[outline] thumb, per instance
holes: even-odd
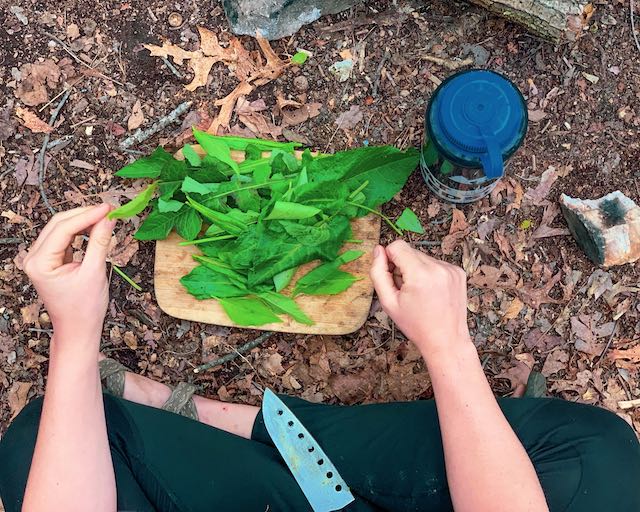
[[[372,266],[370,271],[370,275],[381,304],[385,308],[394,307],[397,300],[397,296],[398,290],[395,285],[392,274],[389,270],[389,263],[385,249],[379,245],[374,250],[374,254]]]
[[[110,220],[105,217],[92,227],[89,235],[89,239],[85,255],[83,262],[83,266],[88,266],[92,268],[98,268],[104,265],[107,255],[111,239],[113,229],[116,223],[116,220]]]

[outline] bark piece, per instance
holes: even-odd
[[[577,0],[481,0],[468,0],[472,3],[485,8],[494,13],[525,26],[532,32],[546,39],[556,42],[564,40],[574,40],[582,33],[584,25],[587,23],[593,12],[593,7],[585,1]]]
[[[572,234],[581,248],[593,262],[606,267],[634,262],[640,258],[640,207],[618,190],[601,198],[593,200],[584,200],[573,198],[563,194],[560,201],[565,219]]]

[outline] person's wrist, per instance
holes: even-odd
[[[414,342],[425,360],[428,366],[435,367],[448,365],[451,361],[470,354],[477,354],[475,346],[473,343],[467,328],[457,333],[445,334],[440,335],[440,339],[436,340],[431,339],[427,340],[423,338]]]
[[[81,357],[97,357],[102,333],[102,324],[98,325],[86,325],[78,324],[74,325],[62,323],[54,324],[53,325],[53,333],[50,350],[52,354],[58,354],[63,353],[67,355],[71,353]]]

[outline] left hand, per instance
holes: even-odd
[[[97,206],[78,208],[56,214],[44,228],[26,256],[24,263],[24,270],[33,283],[49,314],[53,325],[56,343],[71,345],[75,340],[95,342],[97,351],[107,308],[109,295],[105,261],[115,221],[107,220],[106,215],[111,209],[110,205],[102,204]],[[87,231],[90,235],[83,262],[73,262],[71,246],[75,236]],[[82,347],[75,346],[70,350],[77,350]]]

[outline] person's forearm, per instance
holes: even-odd
[[[59,346],[57,333],[52,341],[48,379],[36,444],[24,499],[23,511],[29,512],[54,509],[68,511],[115,511],[117,506],[115,480],[106,427],[103,402],[97,362],[97,350],[91,350],[98,345],[95,340],[65,340],[64,347]]]
[[[440,354],[431,354],[425,358],[432,382],[442,435],[448,484],[456,512],[497,512],[501,511],[540,512],[548,510],[543,491],[533,466],[525,450],[501,411],[483,372],[476,350],[470,340],[454,351]]]

